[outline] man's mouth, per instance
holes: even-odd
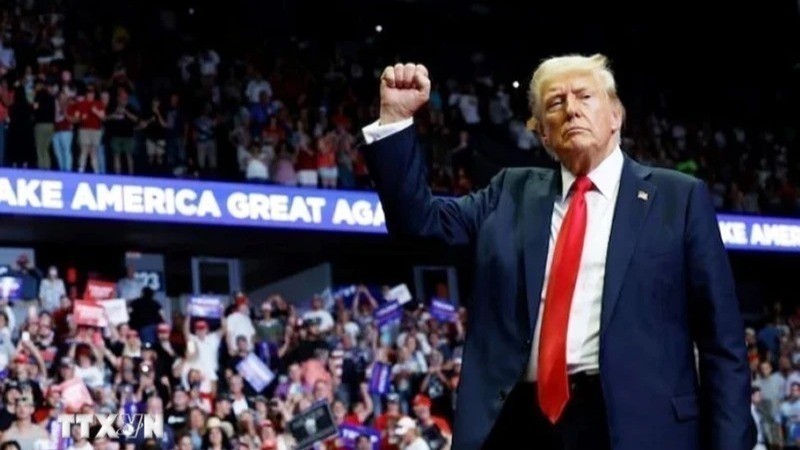
[[[574,127],[567,129],[563,134],[564,136],[568,136],[577,133],[585,132],[589,130],[582,127]]]

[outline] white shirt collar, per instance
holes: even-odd
[[[624,161],[624,157],[619,146],[617,146],[588,176],[593,183],[599,193],[608,199],[610,199],[620,180]],[[561,164],[562,188],[562,199],[566,198],[576,177]]]

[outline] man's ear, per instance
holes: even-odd
[[[527,123],[527,128],[535,133],[541,142],[542,141],[546,146],[547,141],[547,137],[545,136],[543,127],[541,123],[537,118],[532,116]]]
[[[614,103],[614,107],[612,113],[612,119],[613,121],[612,126],[615,132],[619,132],[622,128],[624,124],[625,116],[625,109],[621,101],[617,100]]]

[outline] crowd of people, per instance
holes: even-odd
[[[775,450],[800,448],[800,330],[800,307],[786,308],[782,302],[775,302],[767,311],[767,322],[761,326],[746,329],[746,339],[752,379],[752,404],[753,416],[758,426],[759,441],[763,449]]]
[[[106,311],[99,316],[89,316],[84,300],[101,291],[72,284],[55,266],[42,273],[23,254],[4,276],[19,279],[19,289],[0,305],[0,363],[2,408],[0,412],[0,448],[76,450],[95,449],[182,449],[291,450],[299,439],[289,426],[293,418],[320,404],[329,407],[337,433],[315,443],[315,449],[450,449],[451,426],[462,356],[467,313],[454,307],[446,312],[433,309],[429,301],[409,301],[393,314],[385,315],[389,287],[357,285],[329,296],[315,296],[306,310],[293,306],[300,299],[286,299],[278,294],[256,299],[236,293],[214,313],[213,308],[194,308],[192,302],[168,314],[143,280],[136,278],[133,268],[105,291],[96,303],[124,301],[126,313]],[[131,423],[133,432],[110,437],[99,434],[100,422],[91,423],[88,436],[81,435],[79,423],[68,427],[69,435],[64,436],[59,418],[64,414],[120,414],[115,431]],[[132,420],[137,412],[163,418],[163,438],[148,437],[138,421]],[[1,447],[15,441],[19,447]]]
[[[149,58],[142,58],[133,29],[120,26],[106,30],[111,39],[97,40],[84,33],[64,35],[65,14],[56,7],[43,12],[30,2],[3,15],[0,51],[0,123],[0,162],[3,166],[85,172],[190,177],[325,188],[368,189],[372,186],[361,152],[360,128],[378,118],[377,79],[386,60],[366,57],[360,51],[303,52],[314,43],[294,41],[285,46],[273,45],[274,54],[257,58],[204,44],[185,47],[167,67],[151,67]],[[623,148],[634,158],[645,163],[674,168],[707,180],[719,210],[756,214],[800,214],[797,189],[796,136],[786,130],[690,119],[674,109],[656,108],[627,118]],[[479,175],[481,161],[509,162],[475,142],[488,135],[516,155],[513,161],[540,161],[543,153],[539,140],[527,126],[528,112],[524,107],[525,87],[495,79],[490,75],[462,78],[456,73],[437,73],[428,109],[416,121],[429,162],[431,186],[437,194],[461,194],[480,188],[484,181]],[[322,57],[331,61],[324,70],[313,60]]]

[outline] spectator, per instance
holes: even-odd
[[[114,158],[114,170],[116,174],[122,174],[122,158],[125,157],[126,165],[128,174],[134,175],[134,159],[136,148],[134,137],[134,129],[140,121],[138,113],[130,104],[130,96],[127,90],[123,88],[119,88],[114,102],[108,106],[105,130],[109,138],[110,147]]]
[[[74,133],[73,129],[74,125],[80,121],[79,113],[73,98],[69,94],[67,90],[61,90],[58,94],[55,105],[54,131],[52,145],[60,171],[71,171],[73,166],[73,158],[72,149]]]
[[[42,303],[42,308],[48,311],[53,311],[59,307],[61,297],[67,294],[64,282],[58,275],[58,271],[55,266],[51,266],[48,270],[48,276],[42,280],[40,284],[38,297]]]
[[[779,435],[780,428],[776,426],[775,416],[771,414],[769,406],[764,403],[760,388],[754,386],[752,390],[751,399],[751,411],[756,428],[757,433],[756,446],[753,450],[767,450],[769,446],[775,446],[779,445]],[[779,434],[772,434],[777,432]]]
[[[780,417],[784,432],[784,441],[788,448],[795,448],[800,446],[800,384],[794,382],[791,386],[791,394],[781,405],[781,412]]]
[[[154,97],[151,102],[151,108],[143,116],[139,126],[144,127],[146,150],[149,166],[159,171],[164,164],[164,157],[166,153],[166,137],[165,132],[167,123],[163,115],[160,101],[158,97]]]
[[[102,135],[102,123],[106,116],[106,107],[101,101],[96,98],[96,87],[93,85],[89,85],[86,90],[85,97],[77,103],[77,109],[80,121],[79,123],[78,132],[80,150],[79,163],[79,172],[84,172],[88,158],[93,170],[98,173],[98,149],[100,148]]]
[[[11,166],[17,168],[32,168],[36,166],[36,151],[34,137],[33,109],[29,101],[25,91],[21,85],[17,84],[14,89],[13,96],[13,102],[10,106],[9,112],[8,141],[8,160]]]
[[[55,99],[52,88],[46,85],[44,80],[38,78],[35,83],[35,90],[33,107],[34,113],[34,124],[35,141],[37,152],[37,160],[38,168],[43,169],[51,169],[50,150],[50,145],[53,139],[55,123]]]
[[[42,441],[47,441],[49,437],[48,433],[40,426],[32,422],[32,417],[35,405],[32,397],[21,396],[17,398],[15,407],[16,419],[7,430],[3,432],[2,439],[3,442],[15,441],[19,444],[21,449],[32,449],[40,446]]]
[[[401,418],[397,423],[394,433],[400,439],[399,446],[400,450],[431,450],[430,446],[427,443],[419,434],[416,421],[411,418],[406,416]]]
[[[120,298],[128,300],[132,300],[140,297],[145,286],[145,285],[141,280],[136,277],[136,268],[130,265],[126,267],[126,276],[117,282],[117,292]]]
[[[206,104],[202,115],[194,121],[194,139],[197,152],[197,162],[198,166],[202,171],[207,165],[209,169],[213,171],[217,166],[216,128],[218,124],[216,119],[212,117],[212,104]]]

